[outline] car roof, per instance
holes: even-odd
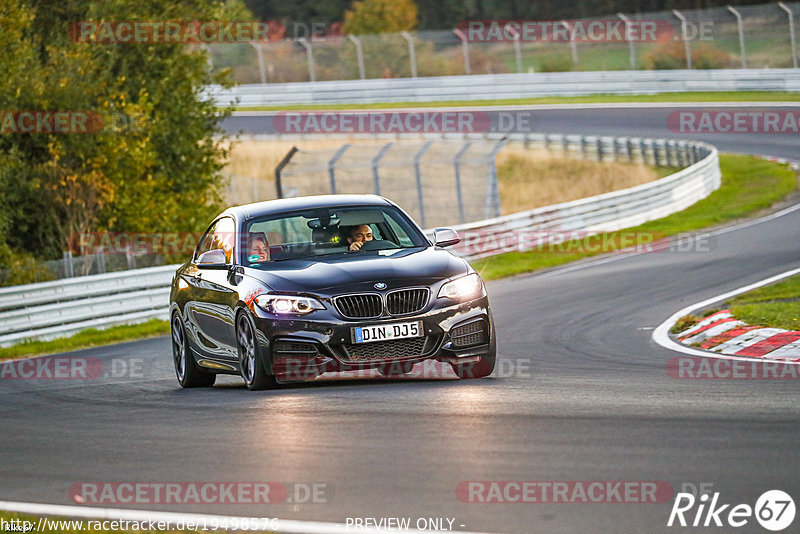
[[[347,206],[379,205],[384,206],[393,205],[390,201],[382,197],[370,194],[362,195],[329,194],[327,195],[305,196],[273,200],[231,207],[225,210],[222,215],[226,214],[235,216],[238,220],[243,220],[283,212],[308,209]]]

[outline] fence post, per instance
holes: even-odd
[[[778,2],[778,6],[787,13],[789,21],[789,26],[791,46],[792,60],[794,68],[798,68],[795,31],[794,24],[793,13],[789,7],[782,2]]]
[[[351,42],[353,42],[356,48],[357,60],[359,71],[360,79],[365,80],[365,71],[363,53],[361,42],[359,38],[351,34],[348,34],[347,37]]]
[[[294,155],[298,150],[294,145],[284,157],[275,169],[275,175],[276,193],[278,199],[284,198],[281,180],[281,173],[283,169],[290,161]]]
[[[743,21],[740,12],[728,4],[727,9],[736,17],[737,21],[738,33],[740,49],[742,69],[746,69],[746,57],[744,35],[743,25]]]
[[[310,42],[305,38],[301,38],[297,40],[299,41],[306,51],[310,81],[315,83],[316,79],[315,72],[315,67],[312,46]]]
[[[622,13],[618,13],[617,15],[620,20],[622,20],[625,26],[625,37],[628,42],[629,50],[629,54],[630,70],[637,70],[636,59],[635,43],[631,37],[630,26],[631,21],[627,16]]]
[[[72,251],[68,250],[63,251],[64,273],[66,278],[70,278],[74,276],[73,264],[72,259]]]
[[[329,180],[330,182],[331,194],[336,194],[335,166],[338,161],[343,155],[344,153],[351,145],[349,143],[340,147],[328,163]]]
[[[467,141],[456,155],[453,162],[454,167],[455,181],[460,223],[463,224],[466,222],[465,217],[461,184],[460,173],[460,158],[467,152],[473,141]]]
[[[95,255],[97,266],[97,270],[98,274],[102,274],[106,272],[106,268],[105,257],[104,252],[102,247],[99,247],[96,252]]]
[[[412,78],[417,78],[417,66],[415,52],[415,47],[414,43],[413,38],[408,32],[404,31],[400,33],[406,40],[408,44],[409,50],[409,58]]]
[[[515,51],[515,56],[518,74],[523,72],[520,38],[521,40],[521,34],[513,27],[506,24],[505,29],[507,31],[513,35],[513,44]]]
[[[126,258],[128,269],[129,270],[137,269],[136,268],[136,259],[130,247],[126,251]]]
[[[471,74],[470,63],[469,51],[467,37],[460,29],[456,28],[453,32],[460,38],[462,45],[462,52],[464,60],[465,74],[467,75]]]
[[[630,163],[634,163],[634,157],[633,140],[630,138],[626,138],[626,146],[628,158],[628,162]]]
[[[489,156],[489,180],[486,204],[485,215],[486,218],[493,217],[499,217],[501,212],[500,203],[498,181],[495,159],[498,153],[509,140],[503,137],[495,146]]]
[[[213,72],[214,66],[210,48],[206,43],[202,43],[197,46],[205,51],[207,59],[207,68],[209,73]]]
[[[604,161],[603,160],[603,149],[602,140],[601,136],[598,135],[596,138],[596,144],[597,160],[600,162]]]
[[[381,148],[377,155],[373,158],[372,162],[372,166],[374,186],[375,194],[380,196],[380,186],[378,166],[381,159],[386,154],[393,144],[391,141]]]
[[[564,26],[569,34],[569,42],[571,53],[572,61],[574,66],[577,66],[579,61],[577,49],[577,44],[574,38],[572,31],[568,22],[562,19],[559,23]]]
[[[261,82],[263,84],[267,84],[266,71],[263,54],[260,43],[249,41],[249,44],[255,49],[258,63]]]
[[[420,213],[420,221],[423,228],[426,228],[424,204],[424,198],[420,168],[420,160],[429,149],[433,142],[434,141],[427,141],[419,151],[415,154],[413,162],[415,174],[418,196],[418,202]]]
[[[646,165],[648,163],[647,160],[647,149],[646,140],[644,139],[640,139],[639,143],[639,147],[641,155],[642,163]]]
[[[685,46],[685,50],[687,66],[687,69],[692,70],[692,63],[690,45],[687,33],[687,21],[685,17],[677,10],[673,9],[672,12],[681,22],[681,31]]]

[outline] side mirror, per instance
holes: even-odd
[[[461,239],[457,231],[451,228],[435,228],[433,232],[433,240],[435,245],[439,247],[446,247],[454,245],[460,242]]]
[[[220,249],[215,249],[202,253],[199,257],[196,263],[198,268],[215,269],[227,269],[231,266],[226,263],[226,256],[224,250]]]

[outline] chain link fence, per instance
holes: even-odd
[[[544,39],[515,37],[515,29],[507,30],[504,21],[496,21],[504,33],[501,39],[473,38],[466,27],[452,30],[355,36],[338,35],[265,43],[215,44],[208,47],[213,69],[231,69],[235,81],[243,84],[343,80],[531,72],[740,68],[786,68],[799,66],[795,26],[800,3],[779,3],[680,11],[665,11],[562,21],[542,21],[553,36],[563,29],[568,38]],[[656,22],[658,39],[641,39],[626,31],[629,24],[636,26],[644,21]],[[592,22],[606,29],[614,28],[612,37],[594,39],[582,33]]]
[[[359,194],[372,193],[390,198],[401,206],[424,228],[480,220],[501,215],[495,158],[505,142],[428,140],[417,142],[388,142],[384,144],[344,144],[335,149],[309,151],[296,149],[287,164],[276,173],[276,184],[279,197],[343,193]]]

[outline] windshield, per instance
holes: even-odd
[[[251,219],[246,222],[245,233],[248,238],[248,244],[242,247],[241,264],[258,268],[269,262],[343,254],[376,254],[380,251],[429,246],[429,242],[415,224],[397,208],[390,206],[346,206],[297,211]]]

